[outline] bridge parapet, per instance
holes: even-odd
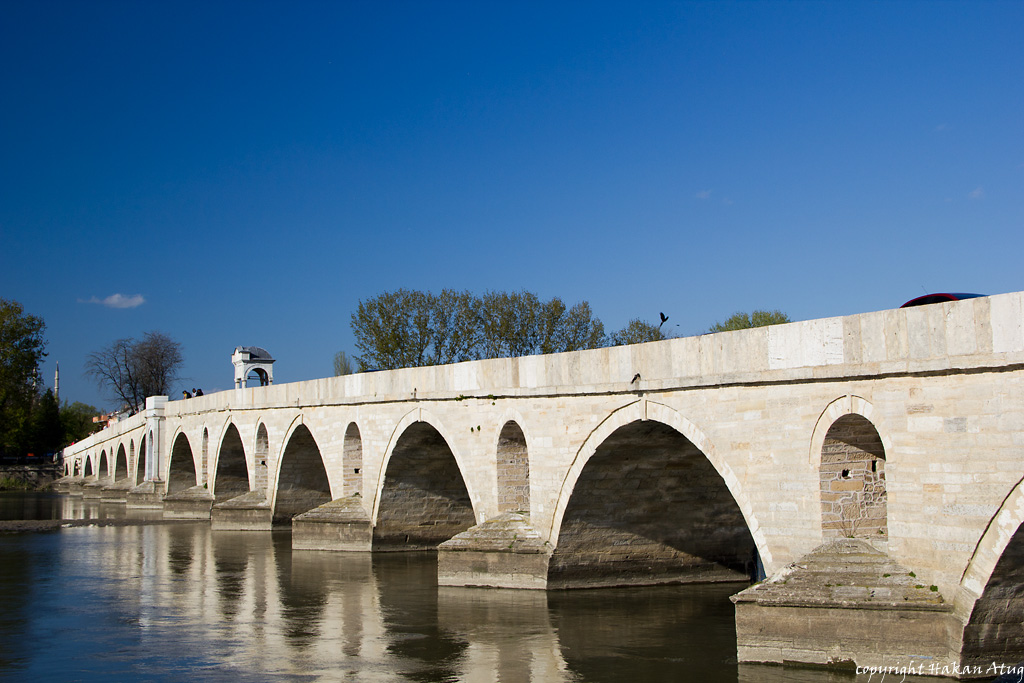
[[[164,414],[171,416],[208,412],[458,399],[462,396],[519,397],[619,393],[740,384],[834,379],[997,367],[1024,363],[1024,293],[1019,292],[927,306],[890,310],[624,346],[546,355],[471,361],[456,364],[381,371],[220,392],[168,403]]]

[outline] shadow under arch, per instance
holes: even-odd
[[[138,450],[135,457],[132,462],[132,470],[131,474],[133,483],[137,484],[141,481],[145,480],[146,476],[147,456],[147,437],[144,433],[139,442]]]
[[[197,472],[194,455],[188,438],[184,431],[178,430],[173,439],[167,473],[167,486],[166,493],[170,494],[186,490],[197,486]]]
[[[1024,661],[1024,526],[1024,477],[1017,482],[987,526],[962,576],[958,593],[955,599],[955,613],[960,614],[964,624],[961,654],[961,665],[987,665],[996,660],[1009,664]]]
[[[111,480],[114,482],[122,481],[128,478],[128,456],[123,443],[118,446],[114,460],[114,465]]]
[[[269,463],[270,452],[269,433],[264,419],[257,420],[253,448],[253,483],[252,490],[263,494],[267,500],[271,500],[271,493],[269,489]]]
[[[441,543],[464,531],[476,523],[473,499],[457,454],[438,426],[436,417],[421,409],[415,409],[400,420],[392,436],[378,475],[374,505],[373,549],[416,550],[433,550]]]
[[[107,450],[103,450],[99,457],[96,470],[98,481],[103,481],[109,477],[109,458]]]
[[[382,489],[387,471],[396,446],[398,442],[409,427],[415,423],[420,422],[424,423],[436,430],[447,446],[454,459],[465,487],[470,497],[470,501],[478,501],[479,497],[472,484],[461,474],[466,471],[464,459],[458,448],[448,436],[448,431],[438,417],[430,412],[421,408],[416,408],[405,414],[396,425],[392,432],[385,450],[385,455],[380,465],[376,478],[372,511],[372,519],[377,519],[379,515]]]
[[[874,418],[875,408],[873,404],[858,395],[848,394],[830,402],[818,417],[813,430],[809,446],[808,459],[808,464],[815,467],[819,464],[823,446],[829,430],[834,423],[846,415],[857,415],[870,422],[878,433],[883,447],[887,453],[892,451],[892,442]]]
[[[272,502],[274,524],[290,524],[294,517],[333,500],[330,483],[320,449],[311,431],[304,423],[300,413],[292,422],[288,429],[277,466],[276,486]]]
[[[353,420],[348,423],[344,436],[342,463],[343,468],[342,497],[357,494],[362,495],[362,485],[363,453],[361,433],[357,421]]]
[[[517,419],[507,419],[501,423],[494,449],[496,461],[497,504],[499,513],[514,512],[530,514],[530,467],[526,434]]]
[[[214,473],[209,484],[216,502],[222,502],[248,492],[250,488],[249,483],[249,472],[246,455],[242,439],[238,428],[229,418],[221,431],[221,438],[217,441],[216,463],[213,469]]]
[[[640,399],[613,411],[585,440],[563,482],[551,527],[552,554],[548,579],[549,587],[569,587],[709,581],[744,581],[754,574],[759,552],[770,563],[766,542],[733,471],[715,452],[705,435],[676,411],[664,405]]]

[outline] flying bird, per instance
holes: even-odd
[[[663,312],[659,312],[660,318],[661,318],[661,322],[659,325],[659,329],[669,318]]]

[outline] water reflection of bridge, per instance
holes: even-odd
[[[337,554],[292,552],[287,533],[259,535],[211,531],[207,525],[187,524],[176,526],[136,526],[73,530],[94,536],[88,561],[96,566],[81,573],[103,577],[125,619],[138,615],[139,652],[163,652],[172,642],[222,653],[218,669],[261,673],[268,678],[294,676],[305,680],[440,680],[554,683],[582,680],[649,680],[727,680],[735,669],[726,586],[702,586],[613,589],[598,593],[492,590],[436,586],[436,564],[423,554]],[[740,667],[740,681],[793,680],[792,674],[761,667]]]

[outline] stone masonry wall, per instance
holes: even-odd
[[[883,538],[887,536],[887,499],[885,485],[885,456],[880,437],[869,421],[859,415],[848,415],[839,419],[830,427],[822,448],[820,470],[823,537],[841,537]]]
[[[522,430],[515,422],[510,421],[504,425],[499,436],[497,452],[498,506],[499,512],[530,512],[530,490],[528,450]]]

